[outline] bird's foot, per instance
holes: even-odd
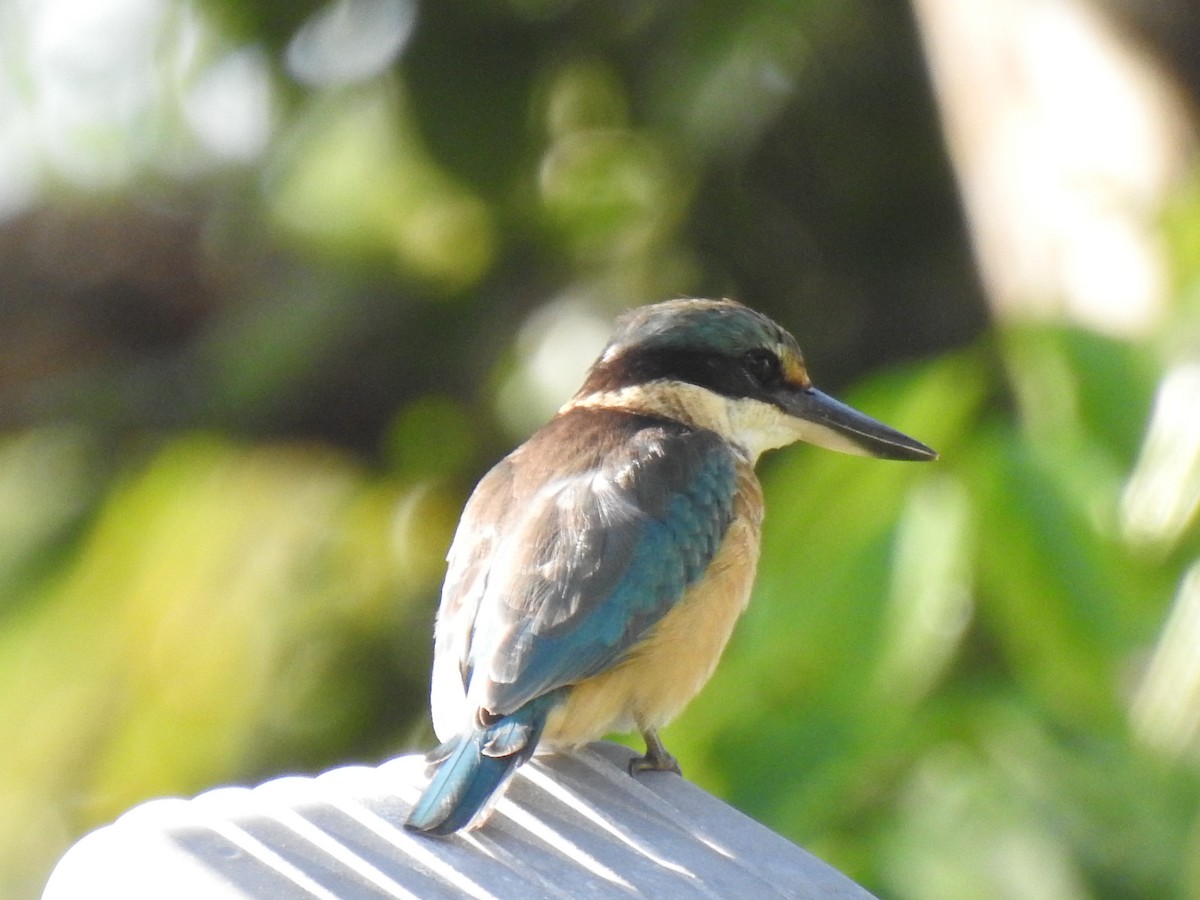
[[[672,772],[681,776],[681,769],[676,758],[666,750],[655,729],[648,728],[641,731],[647,747],[646,755],[632,758],[628,765],[629,775],[636,775],[649,771],[659,771]]]

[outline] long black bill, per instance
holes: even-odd
[[[825,448],[845,453],[893,460],[924,461],[936,459],[938,454],[928,446],[864,414],[818,390],[811,388],[806,390],[790,392],[782,404],[788,413],[804,421],[805,425],[801,430],[801,439]]]

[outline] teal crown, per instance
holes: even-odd
[[[755,348],[776,346],[789,348],[799,357],[799,350],[793,337],[769,318],[733,300],[679,299],[634,309],[617,319],[615,331],[601,358],[610,359],[631,346],[646,350],[680,350],[735,356]]]

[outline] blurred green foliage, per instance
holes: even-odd
[[[429,745],[426,699],[431,623],[446,545],[472,481],[570,393],[618,309],[675,295],[733,295],[774,315],[798,334],[820,383],[942,451],[936,466],[902,466],[793,447],[763,462],[769,516],[756,596],[713,682],[665,737],[691,778],[832,862],[885,898],[1200,898],[1200,675],[1196,673],[1200,471],[1187,413],[1193,410],[1200,287],[1200,187],[1182,192],[1162,223],[1173,270],[1172,305],[1157,335],[1121,341],[1054,324],[988,324],[968,252],[908,13],[902,4],[816,0],[689,5],[541,2],[113,3],[1,5],[6,45],[1,96],[42,130],[0,155],[0,718],[0,895],[35,896],[52,862],[75,837],[148,797],[385,756]],[[78,46],[110,48],[79,63]]]

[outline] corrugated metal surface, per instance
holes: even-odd
[[[624,770],[632,752],[615,744],[596,744],[577,754],[540,756],[521,769],[487,825],[470,834],[442,840],[411,834],[401,826],[425,779],[420,756],[401,757],[375,768],[347,766],[315,777],[284,777],[253,788],[221,788],[188,800],[149,801],[79,841],[59,863],[44,893],[44,900],[79,900],[83,898],[313,898],[355,900],[370,898],[624,898],[635,896],[674,898],[871,898],[867,892],[824,863],[677,776],[653,772],[632,779]]]

